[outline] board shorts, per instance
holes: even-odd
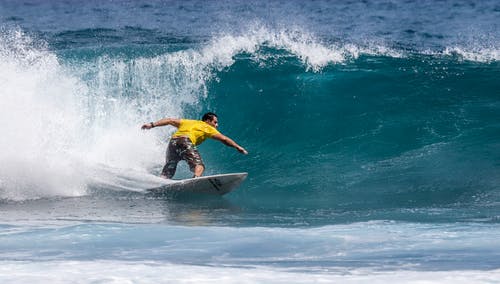
[[[169,179],[173,177],[176,171],[177,166],[178,162],[182,160],[186,161],[189,166],[191,171],[194,172],[195,167],[198,165],[204,166],[203,162],[199,153],[195,145],[191,141],[188,137],[172,137],[167,148],[166,155],[166,163],[162,171],[162,175]]]

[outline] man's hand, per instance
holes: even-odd
[[[141,129],[143,130],[148,129],[150,129],[154,127],[154,125],[152,121],[151,123],[149,123],[142,125]]]
[[[249,154],[248,153],[247,150],[240,146],[236,148],[238,149],[237,150],[241,153],[245,155]]]

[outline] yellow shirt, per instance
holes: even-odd
[[[192,143],[196,146],[200,144],[205,140],[215,135],[220,133],[217,129],[203,121],[197,120],[180,119],[180,124],[177,131],[173,135],[173,137],[186,136],[190,139]]]

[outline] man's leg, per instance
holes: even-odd
[[[175,142],[171,140],[169,143],[166,153],[166,162],[164,167],[160,176],[164,178],[171,179],[175,174],[178,162],[180,161],[180,158],[177,152],[177,146]]]
[[[177,164],[178,163],[177,161],[169,160],[165,165],[160,176],[160,177],[170,179],[175,175]]]
[[[205,167],[202,160],[200,155],[197,149],[190,141],[186,141],[186,150],[181,154],[181,158],[187,162],[189,166],[191,171],[194,173],[194,177],[201,177],[205,169]]]

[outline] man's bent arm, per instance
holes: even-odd
[[[154,122],[147,123],[143,125],[142,125],[141,129],[150,129],[156,127],[168,125],[173,125],[171,126],[179,127],[180,125],[180,119],[174,118],[164,118]]]
[[[226,145],[232,147],[236,149],[241,153],[246,155],[248,152],[246,150],[231,139],[228,137],[224,135],[219,133],[212,136],[212,138],[220,141]]]

